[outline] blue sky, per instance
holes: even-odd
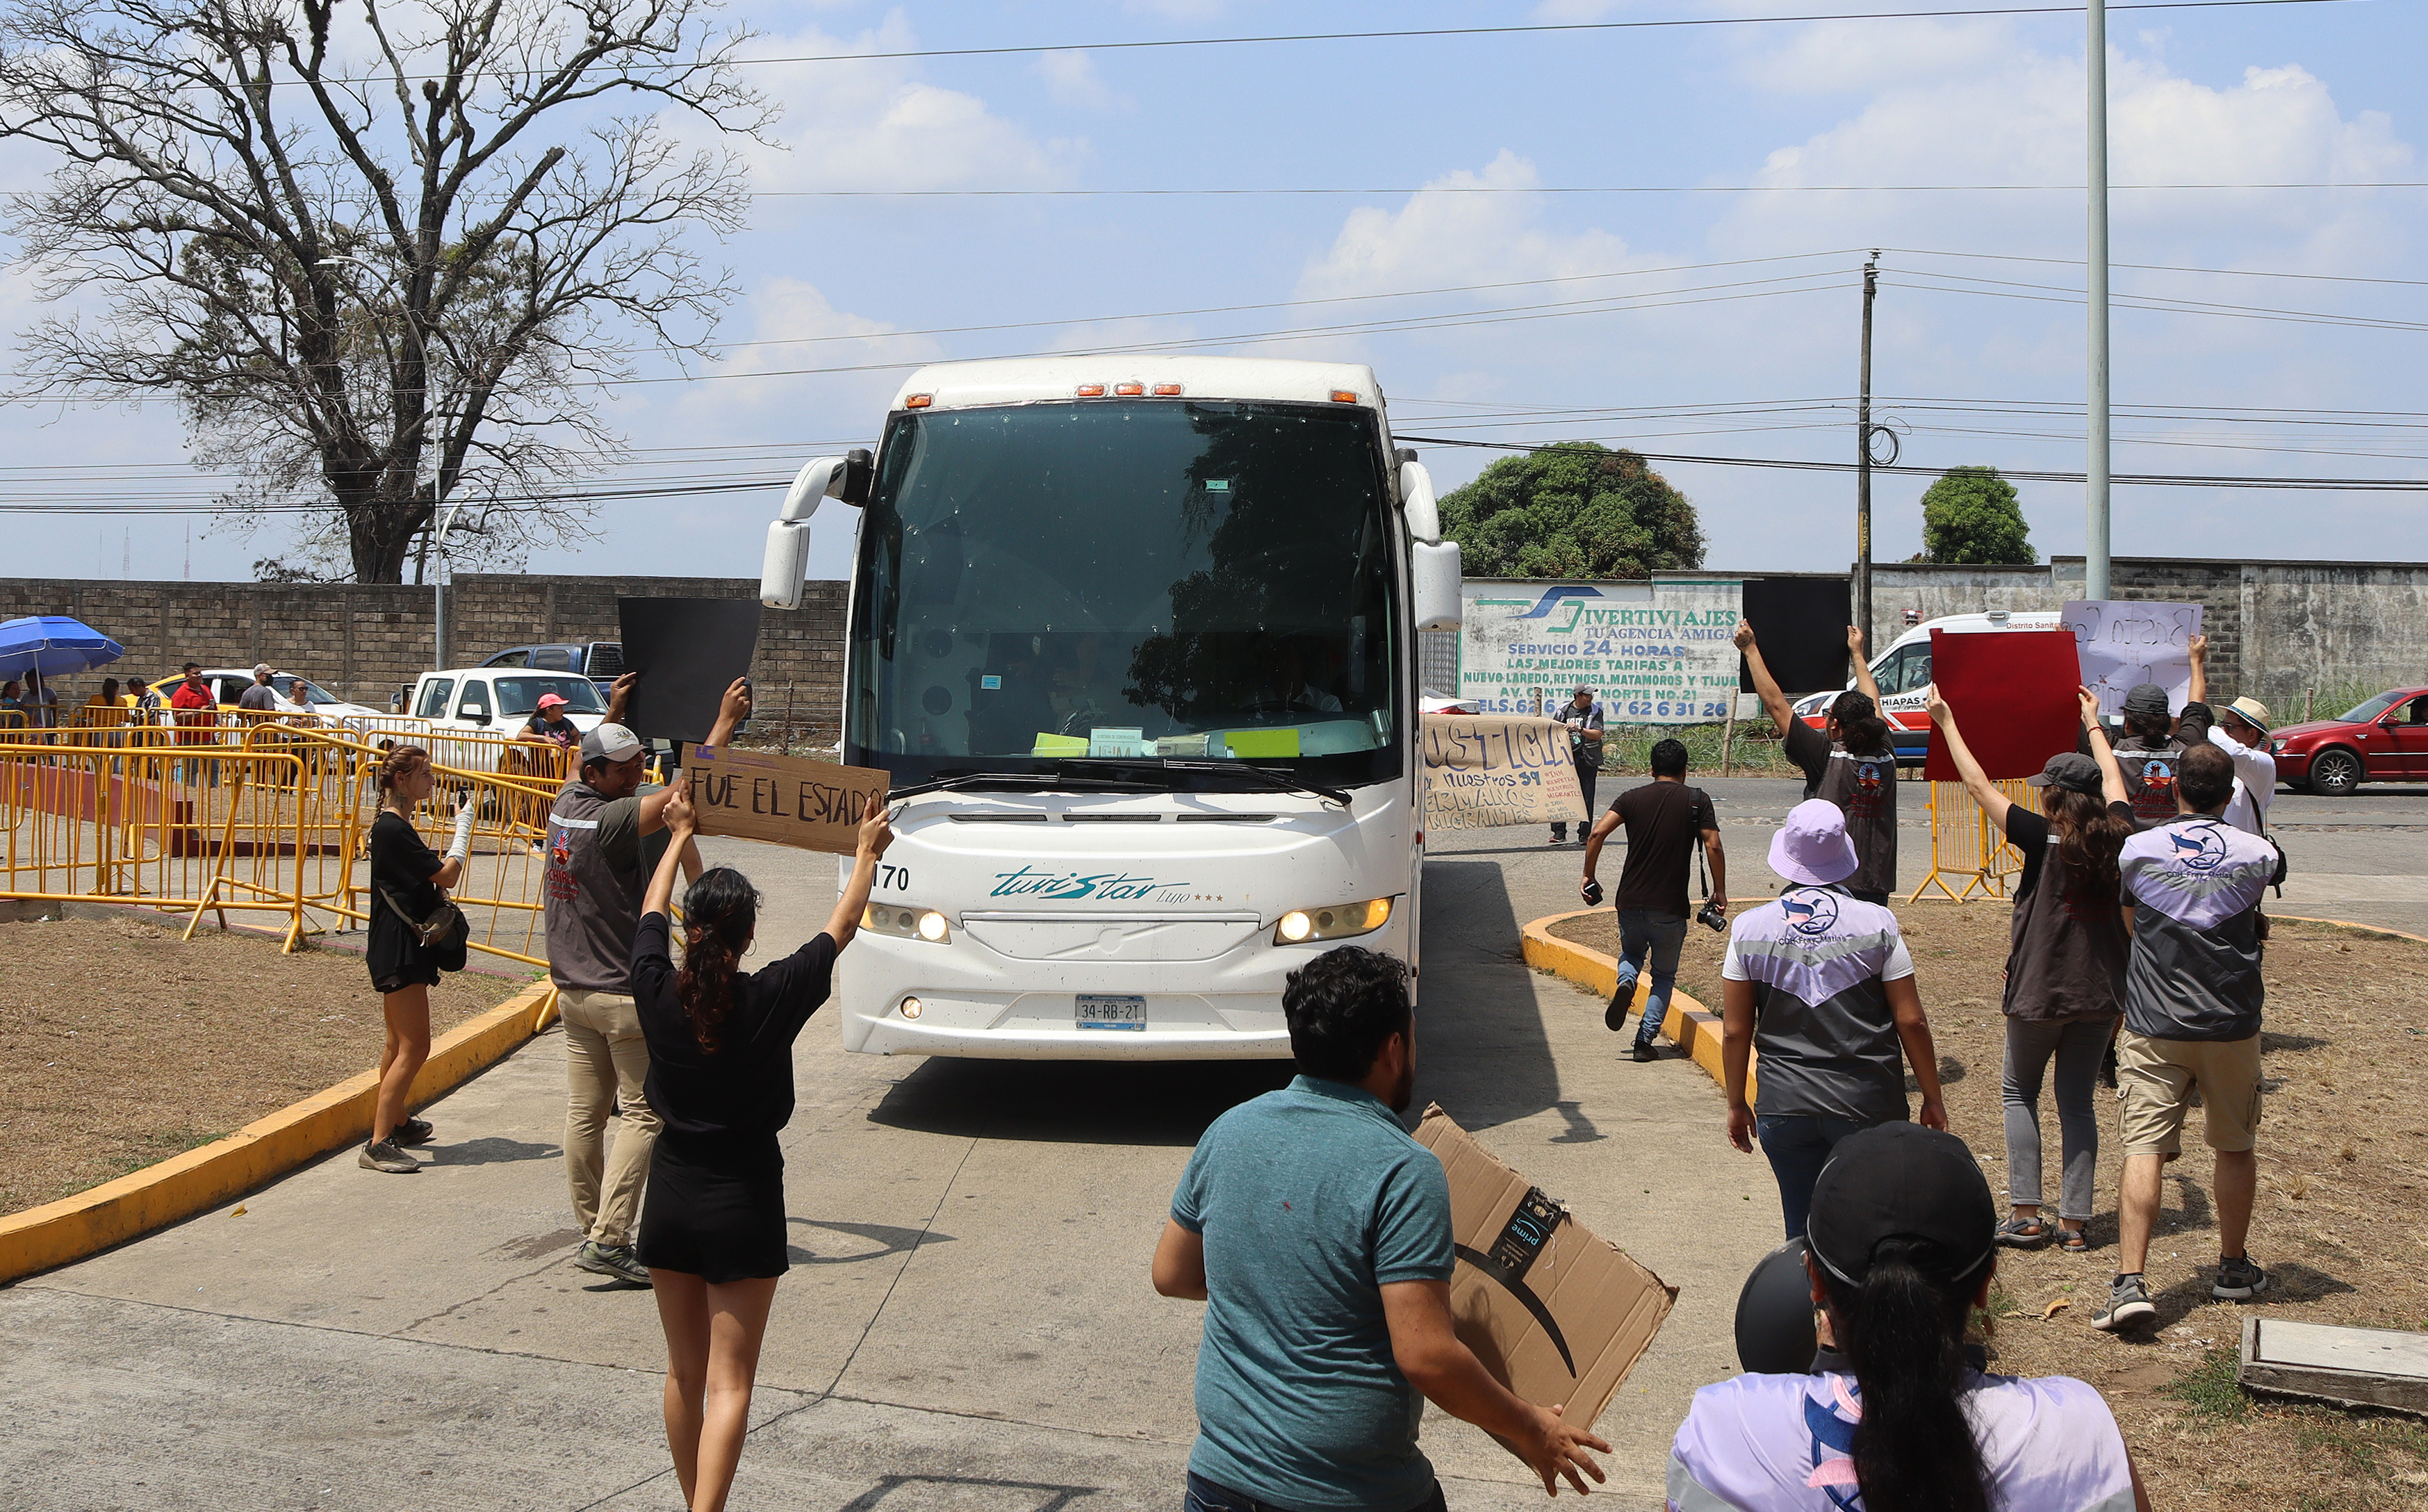
[[[2079,469],[2082,441],[2082,25],[2078,15],[1838,23],[773,64],[750,76],[784,103],[783,151],[754,149],[751,227],[713,250],[745,290],[720,328],[729,357],[697,383],[622,386],[604,410],[640,451],[617,480],[778,478],[816,452],[871,439],[909,361],[1156,342],[1372,362],[1403,433],[1508,441],[1585,436],[1657,453],[1801,459],[1850,457],[1861,262],[1882,248],[1875,386],[1912,464]],[[2113,257],[2119,307],[2114,345],[2119,472],[2428,478],[2427,188],[2118,190]],[[2112,13],[2113,180],[2122,185],[2423,182],[2417,58],[2428,55],[2428,18],[2405,0]],[[1688,0],[1296,6],[1229,0],[1136,0],[1121,5],[739,6],[763,58],[1300,31],[1758,14]],[[2114,543],[2118,554],[2428,560],[2428,495],[2119,486]],[[1842,567],[1852,556],[1851,477],[1679,462],[1660,466],[1699,505],[1714,568]],[[531,554],[532,570],[752,576],[781,483],[752,492],[601,503],[585,542]],[[107,468],[200,496],[172,411],[44,405],[0,415],[16,468]],[[184,522],[36,514],[12,520],[9,574],[180,577]],[[195,518],[191,575],[239,580],[285,540]],[[2025,482],[2024,507],[2042,553],[2081,550],[2081,485]],[[1352,188],[1357,194],[817,197],[828,190],[1096,190]],[[1878,557],[1917,550],[1923,477],[1877,483]],[[44,495],[119,493],[88,474],[19,470],[6,475]],[[40,312],[19,276],[0,284],[0,322],[12,332]],[[1467,479],[1494,453],[1427,448],[1444,486]],[[1416,328],[1243,342],[1221,339],[1380,320]],[[2052,191],[1856,190],[1859,186],[2060,185]],[[840,576],[846,540],[828,530],[812,569]],[[41,165],[15,152],[0,167],[21,182]],[[1550,192],[1628,186],[1707,192]],[[1152,356],[1109,359],[1152,379]]]

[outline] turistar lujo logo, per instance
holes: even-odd
[[[996,883],[988,896],[994,897],[1025,896],[1058,900],[1098,899],[1103,900],[1136,900],[1189,885],[1184,881],[1163,879],[1119,871],[1089,874],[1038,871],[1025,865],[1013,872],[996,874]]]

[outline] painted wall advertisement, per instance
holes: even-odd
[[[1580,683],[1593,686],[1611,724],[1688,724],[1722,721],[1737,688],[1739,659],[1731,639],[1742,609],[1743,580],[1655,577],[1649,582],[1564,583],[1469,579],[1463,588],[1464,625],[1460,637],[1459,695],[1488,714],[1528,714],[1556,708]]]

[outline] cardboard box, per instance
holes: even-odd
[[[1458,1336],[1495,1377],[1521,1399],[1546,1408],[1564,1404],[1567,1422],[1591,1426],[1649,1343],[1674,1303],[1676,1290],[1615,1245],[1584,1229],[1558,1203],[1487,1152],[1436,1105],[1428,1107],[1414,1135],[1441,1159],[1449,1175],[1457,1260],[1450,1297]]]
[[[871,807],[888,802],[889,773],[729,747],[721,750],[690,752],[684,770],[701,834],[745,838],[842,855],[855,853],[858,827]]]

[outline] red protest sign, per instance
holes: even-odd
[[[2039,774],[2051,755],[2076,748],[2081,732],[2077,690],[2081,681],[2076,638],[2070,631],[1958,633],[1933,630],[1931,673],[1941,694],[1952,709],[1970,750],[1992,781]],[[1934,726],[1925,766],[1925,778],[1942,782],[1960,780]]]

